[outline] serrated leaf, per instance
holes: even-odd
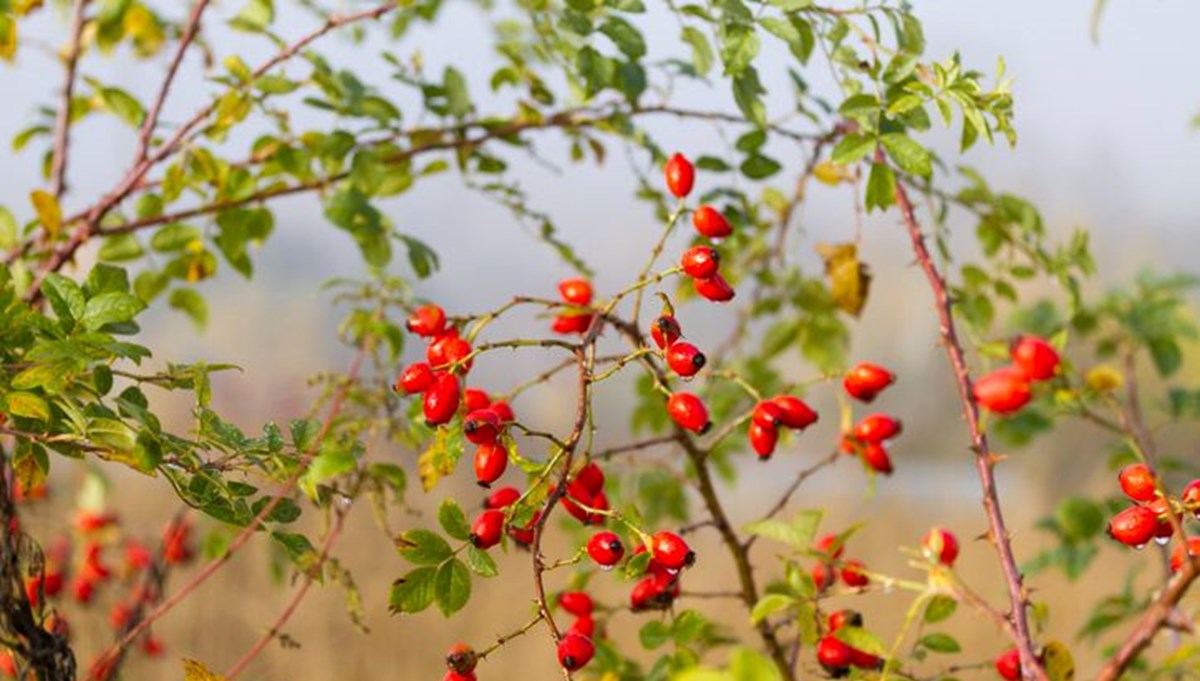
[[[857,134],[850,134],[842,138],[835,147],[831,155],[831,161],[836,164],[845,165],[856,163],[874,150],[876,142],[874,138]]]
[[[757,624],[767,617],[790,607],[796,603],[796,600],[790,596],[783,594],[773,594],[764,595],[755,605],[750,614],[751,622]]]
[[[452,538],[464,541],[469,539],[471,531],[470,524],[464,512],[454,499],[446,498],[439,508],[438,517],[439,523],[444,531]]]
[[[470,599],[471,591],[471,580],[470,573],[464,563],[457,559],[452,559],[441,566],[437,571],[435,586],[435,598],[438,606],[444,616],[449,617],[463,608]]]
[[[896,180],[892,169],[884,163],[873,163],[868,178],[864,203],[868,212],[876,208],[884,210],[893,204],[895,199]]]
[[[88,300],[80,320],[84,328],[93,331],[98,330],[107,325],[124,323],[132,321],[137,314],[145,308],[145,303],[132,294],[120,292],[106,292],[98,295]]]
[[[493,558],[485,551],[469,546],[466,551],[466,562],[471,571],[482,577],[488,578],[496,576],[500,573]]]
[[[926,149],[910,137],[902,133],[889,133],[881,136],[880,141],[890,157],[901,169],[912,174],[927,178],[932,174],[932,156]]]
[[[421,612],[429,607],[433,603],[435,596],[435,582],[438,571],[436,567],[427,566],[415,569],[393,583],[389,596],[389,609],[392,614]]]
[[[438,534],[428,530],[416,529],[403,532],[396,538],[395,542],[398,553],[408,561],[420,565],[438,565],[452,556],[453,552],[447,541]]]

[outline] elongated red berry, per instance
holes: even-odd
[[[567,487],[566,492],[561,499],[562,506],[574,517],[581,522],[587,524],[589,520],[590,512],[583,507],[594,507],[594,496],[587,487],[577,480],[573,480]]]
[[[458,373],[467,374],[470,370],[474,361],[467,359],[472,353],[471,344],[463,338],[455,336],[447,340],[443,349],[446,365],[457,365],[454,370]]]
[[[765,428],[776,428],[783,424],[784,412],[780,406],[769,400],[763,400],[756,404],[752,412],[751,419],[753,423]]]
[[[854,588],[864,587],[869,584],[870,580],[868,576],[865,572],[866,567],[861,561],[855,560],[849,560],[844,563],[840,573],[841,579],[845,585]]]
[[[516,502],[520,498],[521,493],[517,488],[510,486],[495,489],[485,500],[484,505],[484,509],[502,509],[507,507]]]
[[[676,392],[669,397],[667,406],[668,412],[673,421],[681,428],[701,434],[707,431],[711,424],[709,420],[707,410],[700,398],[691,393],[685,392]]]
[[[1057,373],[1060,363],[1060,359],[1057,349],[1044,339],[1030,335],[1025,335],[1015,340],[1010,348],[1010,354],[1016,368],[1030,380],[1037,381],[1050,379]]]
[[[557,650],[559,663],[563,668],[569,671],[573,671],[583,668],[592,658],[595,651],[594,644],[590,638],[577,634],[567,634],[559,641]]]
[[[427,424],[432,427],[449,422],[454,416],[458,409],[460,401],[460,388],[458,378],[452,373],[442,373],[436,377],[434,384],[424,393],[423,404],[423,412]]]
[[[489,408],[485,408],[468,412],[464,418],[463,427],[464,435],[469,442],[482,445],[494,443],[499,433],[500,425],[500,420],[497,414]]]
[[[695,555],[682,537],[670,531],[662,530],[654,534],[651,538],[651,552],[654,559],[670,571],[679,570],[693,564],[695,560]]]
[[[508,465],[508,454],[506,448],[500,443],[494,441],[489,443],[481,444],[477,449],[474,456],[474,468],[478,484],[483,487],[488,487],[503,475]]]
[[[782,394],[771,397],[771,401],[782,410],[781,423],[789,429],[803,430],[818,421],[820,415],[801,399],[791,395]]]
[[[692,216],[692,223],[697,232],[709,238],[718,239],[728,237],[732,232],[732,228],[722,213],[717,210],[712,206],[705,204],[696,209]]]
[[[1119,474],[1119,484],[1125,495],[1134,501],[1145,502],[1153,500],[1157,493],[1155,478],[1149,467],[1142,463],[1135,463],[1124,467]]]
[[[537,510],[524,527],[516,527],[510,526],[508,530],[509,536],[513,539],[515,543],[523,547],[528,547],[532,542],[534,538],[534,530],[541,517],[541,510]]]
[[[851,647],[832,635],[826,635],[819,640],[817,646],[817,660],[826,671],[835,677],[844,676],[851,663],[852,655]]]
[[[667,609],[680,592],[679,581],[673,576],[661,574],[648,574],[635,584],[630,593],[630,609],[636,612],[653,609]]]
[[[567,591],[561,593],[558,598],[558,605],[566,612],[577,617],[590,616],[594,609],[594,604],[590,595],[582,591]]]
[[[681,341],[671,345],[666,354],[666,362],[674,372],[682,377],[690,377],[696,374],[706,363],[706,357],[697,347],[689,343]]]
[[[691,191],[694,184],[694,168],[691,162],[679,152],[670,157],[665,165],[664,170],[666,185],[671,194],[678,198],[685,198]]]
[[[496,400],[486,407],[490,409],[499,417],[502,424],[508,424],[515,421],[515,416],[511,407],[507,401],[503,400]]]
[[[700,245],[687,249],[681,257],[680,265],[684,272],[690,276],[702,279],[710,278],[717,274],[719,268],[720,256],[716,250],[707,246]]]
[[[624,554],[624,547],[620,539],[615,533],[608,531],[601,531],[592,536],[587,543],[587,551],[592,560],[602,567],[611,567],[621,560]]]
[[[463,397],[463,405],[468,413],[478,410],[489,408],[491,399],[487,393],[480,389],[472,387],[468,387],[464,390]]]
[[[452,646],[447,652],[445,659],[447,667],[449,670],[462,674],[466,674],[472,672],[475,668],[478,660],[478,656],[471,646],[463,643],[459,643]]]
[[[604,489],[605,479],[604,473],[594,461],[590,461],[576,473],[575,478],[579,483],[593,495],[601,493]]]
[[[852,434],[860,440],[867,443],[879,443],[899,435],[902,431],[902,425],[900,421],[886,414],[877,413],[864,416],[856,425]]]
[[[863,460],[871,469],[880,474],[889,475],[893,473],[894,468],[889,455],[883,443],[879,442],[866,442],[862,449],[862,454]]]
[[[837,577],[835,572],[830,564],[823,562],[816,562],[811,571],[811,577],[818,593],[824,592],[830,586],[835,583]]]
[[[585,306],[591,303],[593,296],[593,290],[591,284],[586,279],[578,278],[571,278],[560,281],[558,285],[558,290],[562,299],[566,302],[581,306]]]
[[[435,379],[435,375],[429,364],[424,362],[416,362],[405,368],[397,380],[396,389],[410,395],[423,392],[433,385]]]
[[[564,314],[555,317],[551,327],[555,333],[564,334],[582,334],[587,332],[594,318],[594,314]]]
[[[946,566],[952,566],[959,553],[959,545],[956,537],[953,533],[938,527],[929,530],[922,540],[922,549],[925,554]]]
[[[761,460],[767,460],[773,453],[778,441],[778,428],[774,426],[763,426],[757,421],[751,421],[748,432],[748,438],[752,448]]]
[[[678,322],[673,316],[667,315],[661,315],[651,324],[651,335],[653,340],[660,349],[664,348],[668,348],[678,340],[682,335],[680,326]]]
[[[872,402],[878,394],[894,382],[896,376],[880,365],[867,362],[861,362],[848,370],[843,380],[843,386],[847,393],[852,397],[866,403]]]
[[[723,277],[719,274],[714,274],[712,277],[703,279],[699,278],[693,278],[693,285],[697,294],[706,299],[715,302],[727,302],[731,300],[735,297],[735,291]]]
[[[1031,400],[1031,388],[1028,377],[1016,368],[1009,366],[995,370],[979,378],[973,385],[973,394],[976,401],[983,408],[998,414],[1004,415],[1014,413],[1026,405]]]
[[[1179,572],[1182,568],[1185,560],[1184,547],[1184,543],[1179,543],[1175,547],[1172,553],[1170,561],[1170,567],[1173,572]],[[1200,556],[1200,537],[1189,537],[1186,543],[1188,557]]]
[[[590,513],[584,523],[594,525],[599,525],[604,523],[606,517],[598,511],[609,511],[610,507],[608,499],[605,493],[602,491],[594,495],[591,506],[598,512]]]
[[[834,612],[829,615],[828,622],[828,628],[830,633],[836,632],[839,629],[846,626],[862,628],[863,624],[863,616],[857,611],[849,609],[843,609]]]
[[[470,540],[475,547],[482,550],[486,550],[499,543],[503,533],[505,518],[503,511],[493,509],[489,509],[481,512],[476,518],[471,529]]]
[[[1018,681],[1021,677],[1021,666],[1019,652],[1015,647],[1007,650],[995,658],[994,665],[997,672],[1005,681]]]
[[[851,665],[861,669],[877,669],[881,667],[883,660],[878,656],[874,655],[853,647],[851,647]]]
[[[446,320],[445,312],[440,306],[429,304],[416,309],[406,323],[407,329],[411,332],[424,337],[431,337],[441,334],[445,328]]]
[[[1108,528],[1108,532],[1111,537],[1119,542],[1128,546],[1139,547],[1150,541],[1156,535],[1158,524],[1158,514],[1148,508],[1141,506],[1132,506],[1121,511],[1111,519]]]
[[[579,635],[590,639],[593,637],[595,629],[595,623],[593,618],[589,616],[577,618],[568,629],[566,635]]]

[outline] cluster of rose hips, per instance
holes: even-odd
[[[889,475],[894,469],[886,447],[886,442],[902,433],[902,421],[883,413],[872,413],[862,418],[847,432],[843,434],[840,448],[845,454],[860,457],[864,464],[876,472]],[[847,371],[843,379],[843,387],[849,396],[864,403],[870,404],[885,389],[895,381],[895,375],[882,366],[868,362],[860,362]]]
[[[820,638],[816,647],[817,660],[827,673],[834,678],[841,678],[849,674],[851,667],[870,670],[880,669],[883,662],[882,658],[851,646],[837,637],[836,632],[845,627],[863,628],[864,620],[861,614],[854,610],[844,609],[829,614],[827,633]]]
[[[1160,494],[1156,477],[1151,469],[1145,463],[1135,463],[1124,467],[1118,474],[1118,481],[1122,491],[1134,504],[1116,514],[1109,522],[1107,531],[1112,538],[1125,545],[1140,548],[1153,540],[1160,544],[1168,543],[1175,532],[1169,516],[1174,514],[1183,519],[1188,513],[1200,519],[1200,479],[1193,480],[1184,489],[1177,499]],[[1171,557],[1171,567],[1174,572],[1181,569],[1185,558],[1184,545],[1189,556],[1200,556],[1200,537],[1191,537],[1177,546]]]
[[[567,313],[556,316],[552,324],[552,330],[557,333],[564,334],[583,334],[589,329],[594,317],[594,313],[586,309],[591,303],[593,298],[593,290],[590,282],[581,278],[569,278],[561,281],[558,285],[558,290],[561,298],[565,302],[584,309]]]
[[[871,582],[866,572],[866,565],[860,560],[842,560],[845,549],[845,537],[833,534],[827,534],[817,540],[812,550],[819,556],[818,562],[813,566],[811,573],[815,588],[822,593],[836,582],[839,575],[846,586],[852,588],[864,588]]]
[[[694,289],[698,295],[714,302],[727,302],[735,298],[735,291],[719,272],[720,253],[710,246],[698,245],[686,250],[681,258],[680,267],[692,280]],[[667,188],[676,198],[683,199],[689,195],[694,185],[695,173],[693,165],[684,155],[677,153],[667,160],[664,170]],[[710,205],[702,205],[693,212],[692,221],[697,232],[711,239],[721,239],[732,233],[732,229],[722,214]]]
[[[1006,415],[1017,412],[1029,402],[1032,396],[1032,383],[1052,379],[1059,371],[1060,357],[1058,352],[1047,340],[1031,335],[1018,337],[1010,346],[1010,357],[1013,363],[997,369],[979,378],[973,385],[973,394],[976,402],[982,407],[997,414]]]

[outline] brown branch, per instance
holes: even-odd
[[[302,602],[316,578],[320,573],[342,531],[349,506],[336,509],[334,522],[323,544],[320,552],[314,564],[306,570],[303,583],[266,633],[233,665],[225,673],[226,678],[231,680],[237,677],[253,659],[257,657],[270,641],[274,640]]]
[[[778,501],[763,515],[762,520],[769,520],[785,509],[791,498],[807,479],[822,469],[836,462],[842,453],[836,448],[832,453],[808,467],[798,472],[796,479],[792,482]],[[748,551],[760,535],[753,535],[747,539],[745,546]]]
[[[611,458],[616,455],[646,449],[675,441],[675,435],[663,435],[654,437],[609,448],[596,453],[591,457],[594,459],[606,460]]]
[[[1185,561],[1175,578],[1144,613],[1138,623],[1115,654],[1107,662],[1096,677],[1096,681],[1117,681],[1138,656],[1148,647],[1157,633],[1167,625],[1177,605],[1200,574],[1200,557],[1192,556],[1190,561]]]
[[[953,370],[963,411],[969,431],[992,542],[998,554],[1008,591],[1014,637],[1021,661],[1022,673],[1026,681],[1046,681],[1046,675],[1035,655],[1027,614],[1028,600],[1002,513],[993,470],[994,462],[986,434],[981,426],[978,409],[972,394],[972,382],[962,345],[958,338],[953,313],[953,306],[946,281],[936,266],[926,244],[904,184],[896,183],[895,197],[914,252],[933,292],[940,325],[941,341]],[[885,162],[881,148],[876,154],[876,162]]]
[[[135,167],[141,165],[145,160],[151,144],[154,131],[168,96],[178,70],[186,53],[199,31],[201,17],[211,0],[196,0],[182,34],[176,51],[168,67],[157,96],[145,118],[139,133],[138,145],[134,160]]]
[[[56,199],[60,199],[66,190],[66,177],[70,140],[70,112],[76,81],[78,61],[82,51],[82,35],[86,23],[85,10],[91,0],[75,0],[72,11],[71,26],[71,36],[65,56],[65,70],[60,102],[56,115],[50,175],[51,182],[50,191]]]

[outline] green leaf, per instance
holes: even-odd
[[[721,57],[725,67],[725,75],[739,75],[746,71],[759,53],[761,46],[761,42],[757,32],[752,27],[734,24],[726,28],[721,47]]]
[[[707,75],[711,69],[714,55],[708,40],[701,31],[691,26],[685,26],[682,30],[682,39],[692,47],[692,64],[698,74],[702,76]]]
[[[237,15],[229,21],[230,26],[236,29],[251,32],[263,32],[274,19],[274,5],[273,0],[249,0],[242,8]]]
[[[489,578],[499,575],[499,570],[493,558],[485,551],[478,549],[473,546],[469,546],[466,551],[466,562],[471,571],[482,577]]]
[[[962,648],[956,639],[949,635],[942,633],[934,633],[923,636],[918,642],[919,645],[924,647],[929,650],[941,653],[954,653],[961,652]]]
[[[453,552],[446,540],[439,535],[431,531],[420,529],[414,529],[402,533],[396,540],[396,546],[399,554],[410,562],[420,565],[436,565],[440,564],[452,556]]]
[[[780,171],[782,167],[780,163],[766,156],[756,154],[748,157],[744,160],[740,166],[741,172],[747,177],[754,180],[759,180],[764,179],[773,175]]]
[[[124,233],[105,238],[100,248],[98,255],[100,260],[115,262],[122,262],[136,259],[144,255],[145,251],[137,237],[131,233]]]
[[[109,324],[118,324],[132,321],[138,313],[145,308],[145,303],[132,294],[120,292],[107,292],[98,295],[88,300],[80,321],[86,329],[93,331],[98,330]]]
[[[469,114],[473,108],[466,82],[461,72],[449,66],[444,70],[443,83],[447,104],[447,112],[452,116],[460,118]]]
[[[403,234],[398,236],[406,246],[410,264],[419,279],[425,279],[438,270],[440,266],[439,258],[436,252],[423,242],[412,237]]]
[[[195,227],[181,223],[170,223],[158,229],[150,239],[150,247],[157,252],[173,252],[181,250],[190,243],[202,237],[201,231]]]
[[[325,216],[334,224],[352,235],[359,247],[365,261],[370,265],[378,267],[386,266],[391,258],[391,247],[381,213],[369,203],[368,198],[358,189],[351,186],[333,195],[326,204]]]
[[[471,578],[467,566],[456,558],[445,563],[438,569],[435,586],[435,596],[437,604],[444,616],[449,617],[463,608],[469,600],[471,593]]]
[[[835,147],[831,155],[831,161],[837,164],[850,165],[862,159],[874,150],[876,143],[874,138],[855,133],[847,135],[841,139]]]
[[[50,419],[51,413],[47,402],[37,395],[29,392],[13,391],[5,396],[6,411],[15,416],[34,419],[45,422]]]
[[[769,0],[770,5],[781,9],[786,12],[797,11],[812,6],[814,0]]]
[[[137,128],[141,126],[145,116],[145,112],[140,102],[130,94],[119,88],[113,87],[101,87],[98,92],[105,107],[133,128]]]
[[[600,26],[599,31],[610,39],[622,53],[632,60],[637,60],[646,54],[646,44],[640,32],[632,24],[617,16],[611,16]]]
[[[18,231],[16,222],[11,212],[5,206],[0,206],[0,249],[9,249],[16,245],[18,240]]]
[[[766,108],[761,96],[766,93],[759,80],[757,72],[753,67],[747,67],[744,71],[736,76],[733,80],[732,87],[735,100],[739,108],[748,121],[759,127],[764,127],[766,123]]]
[[[902,133],[889,133],[884,135],[879,139],[889,156],[901,169],[912,174],[927,178],[932,174],[932,157],[926,149],[910,137]]]
[[[439,509],[438,516],[439,523],[444,531],[452,538],[464,541],[469,539],[471,532],[470,524],[464,512],[455,500],[447,498],[442,503]]]
[[[1058,504],[1055,511],[1055,521],[1065,540],[1070,541],[1082,541],[1096,536],[1105,527],[1105,513],[1099,505],[1088,499],[1081,497],[1069,497]]]
[[[425,610],[433,603],[435,596],[435,583],[438,572],[436,567],[422,567],[413,570],[392,584],[389,599],[389,609],[393,614],[406,613],[416,613]]]
[[[953,598],[942,593],[931,598],[925,609],[924,616],[925,623],[935,623],[943,621],[953,615],[957,608],[957,601]]]
[[[671,639],[671,631],[664,622],[656,621],[651,621],[643,625],[639,630],[639,640],[643,648],[650,650],[660,647]]]
[[[843,642],[866,653],[882,657],[887,655],[886,647],[873,635],[861,628],[852,626],[843,626],[833,634]]]
[[[764,596],[757,602],[752,610],[750,615],[752,623],[757,624],[767,617],[790,607],[796,603],[796,599],[788,595],[771,593]]]
[[[172,291],[168,301],[171,308],[184,312],[192,321],[198,329],[204,329],[208,319],[208,310],[207,303],[201,295],[193,289],[185,288],[179,288]]]
[[[729,673],[731,681],[779,681],[781,677],[779,671],[768,657],[749,648],[739,647],[734,652],[731,658]]]
[[[1173,338],[1154,338],[1147,343],[1154,364],[1160,376],[1167,377],[1175,373],[1182,365],[1183,356],[1180,346]]]
[[[751,534],[759,535],[791,546],[799,550],[806,550],[811,546],[823,514],[822,510],[814,509],[798,512],[790,522],[776,519],[768,519],[755,522],[746,526],[745,531]]]
[[[884,163],[874,163],[871,168],[867,184],[865,198],[865,205],[868,211],[875,209],[885,210],[894,203],[895,198],[896,180],[893,172],[889,166]]]
[[[81,319],[85,311],[86,301],[82,288],[73,280],[57,273],[49,273],[43,281],[43,290],[56,315],[62,320],[72,322]]]

